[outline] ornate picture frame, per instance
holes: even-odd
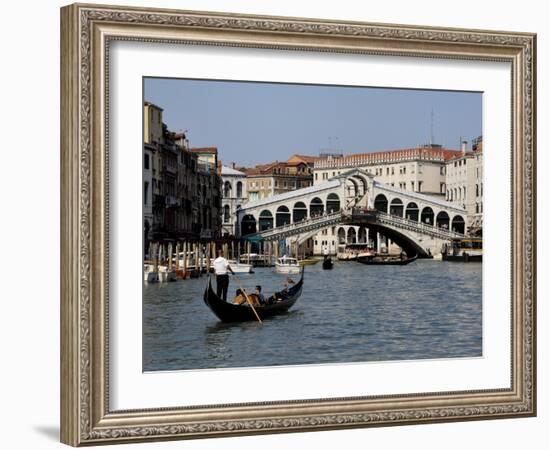
[[[183,439],[268,433],[308,431],[360,427],[532,416],[536,415],[536,156],[536,38],[535,34],[363,23],[291,18],[75,4],[61,9],[61,421],[61,441],[73,446],[167,439]],[[109,148],[108,74],[110,45],[117,40],[213,46],[453,59],[469,61],[503,61],[511,64],[512,132],[511,279],[511,384],[509,388],[380,396],[321,399],[114,411],[109,407],[109,232]]]

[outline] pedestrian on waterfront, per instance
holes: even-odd
[[[214,261],[214,269],[216,277],[217,296],[227,302],[227,295],[229,283],[229,277],[228,272],[234,273],[230,266],[228,261],[224,257],[223,251],[220,249],[218,252],[218,257]]]

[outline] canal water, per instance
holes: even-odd
[[[482,356],[482,263],[455,263],[427,260],[418,260],[406,266],[367,266],[354,262],[336,262],[332,271],[322,271],[321,263],[306,267],[302,296],[286,314],[265,320],[263,325],[253,322],[234,324],[222,324],[203,302],[203,293],[207,283],[207,277],[170,283],[143,285],[143,370],[148,371],[355,362],[465,357]],[[273,273],[273,268],[256,268],[254,274],[238,275],[242,285],[252,291],[255,285],[260,284],[266,297],[283,287],[286,276]],[[228,299],[237,287],[235,279],[231,278]]]

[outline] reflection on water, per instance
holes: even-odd
[[[234,324],[222,324],[207,307],[202,298],[208,277],[165,284],[145,285],[143,291],[143,367],[144,371],[304,364],[482,356],[482,326],[481,263],[464,264],[425,260],[420,260],[406,266],[366,266],[352,262],[335,263],[333,271],[323,271],[320,264],[306,267],[303,295],[288,313],[265,320],[263,325],[253,322]],[[253,274],[240,276],[240,281],[251,291],[256,284],[261,285],[266,296],[281,288],[286,276],[274,274],[270,268],[259,269]],[[230,285],[230,295],[237,287],[233,281]]]

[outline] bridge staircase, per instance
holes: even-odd
[[[254,240],[259,239],[270,241],[283,239],[292,236],[307,234],[313,235],[320,230],[325,228],[342,222],[342,211],[338,211],[308,219],[259,232],[252,235],[246,236],[246,238]],[[299,238],[302,242],[308,239],[306,238]]]

